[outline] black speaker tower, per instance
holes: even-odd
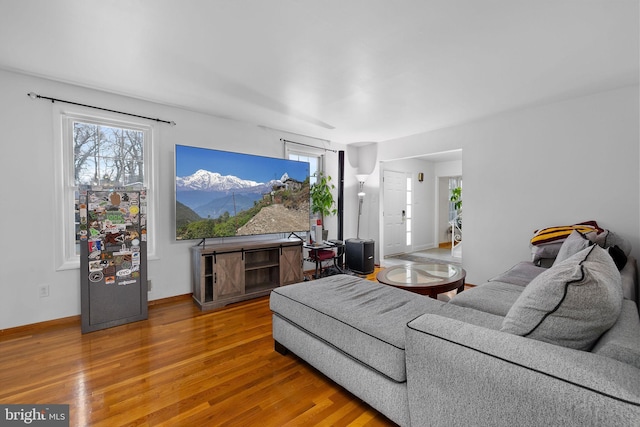
[[[374,261],[374,253],[375,245],[373,240],[353,239],[346,239],[346,265],[348,269],[358,274],[367,275],[373,273],[375,268]]]

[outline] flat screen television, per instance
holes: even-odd
[[[309,163],[279,158],[275,158],[182,145],[175,145],[175,227],[177,240],[201,239],[299,232],[308,231],[310,227]]]

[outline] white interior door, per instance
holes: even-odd
[[[406,174],[402,172],[397,172],[385,170],[383,173],[383,199],[384,249],[383,256],[387,256],[407,252],[406,237],[406,195],[407,191],[406,186]]]

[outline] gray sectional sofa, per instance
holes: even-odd
[[[620,273],[606,250],[594,245],[583,249],[577,248],[549,268],[538,267],[531,262],[521,262],[506,272],[445,302],[348,275],[339,275],[278,288],[272,291],[270,301],[276,350],[283,354],[291,351],[398,424],[404,426],[553,426],[640,426],[640,324],[637,307],[637,262],[629,257]]]

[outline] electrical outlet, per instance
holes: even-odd
[[[40,285],[38,289],[39,295],[40,298],[47,297],[49,297],[49,285],[45,285],[47,284],[43,285]]]
[[[152,282],[150,278],[148,281],[147,279],[147,289],[149,293],[152,289]]]

